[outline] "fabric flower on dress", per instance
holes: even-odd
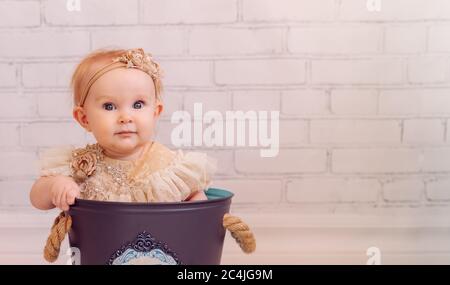
[[[94,174],[96,169],[97,163],[99,160],[103,159],[103,149],[97,144],[89,145],[85,148],[77,149],[72,152],[72,157],[71,168],[73,172],[73,177],[78,181],[84,181],[90,176]]]

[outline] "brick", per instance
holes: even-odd
[[[141,8],[142,10],[141,23],[148,24],[180,24],[184,23],[188,24],[195,23],[226,23],[235,22],[237,19],[237,0],[218,0],[213,2],[206,0],[187,0],[182,2],[175,0],[158,1],[158,0],[141,1],[142,5]]]
[[[83,26],[88,25],[113,25],[136,24],[138,23],[138,0],[128,0],[125,5],[122,0],[97,0],[81,1],[80,11],[71,11],[72,7],[68,9],[68,5],[67,1],[51,0],[46,0],[45,3],[45,10],[44,10],[46,22],[50,25],[54,25],[75,26],[79,25]]]
[[[376,91],[370,90],[331,90],[331,110],[333,114],[340,115],[374,115],[377,113],[378,95]]]
[[[406,90],[383,90],[380,92],[379,105],[379,113],[383,115],[431,115],[450,114],[450,109],[447,107],[450,106],[450,98],[448,95],[450,91],[449,89],[414,89],[410,90],[404,89]],[[408,101],[408,105],[404,103]]]
[[[372,60],[312,60],[312,83],[347,84],[390,84],[401,83],[403,80],[403,64],[401,60],[395,59],[376,59]]]
[[[16,66],[11,63],[9,64],[0,64],[0,87],[12,87],[16,85]]]
[[[0,1],[0,27],[32,27],[40,25],[40,3],[36,1]]]
[[[202,28],[194,29],[190,32],[189,41],[189,53],[195,55],[228,55],[247,54],[251,55],[258,54],[268,54],[279,53],[283,51],[283,47],[284,31],[281,29],[262,29],[232,28],[212,27],[210,28]]]
[[[59,93],[49,92],[51,93],[36,94],[38,105],[38,112],[40,117],[59,117],[72,118],[73,104],[73,99],[71,93]]]
[[[183,110],[184,106],[183,102],[184,100],[184,96],[182,92],[168,91],[164,91],[162,95],[162,99],[164,106],[163,112],[161,116],[161,118],[168,118],[170,119],[172,115],[175,111]]]
[[[309,126],[307,121],[297,120],[280,120],[280,145],[289,145],[304,144],[309,143]]]
[[[305,82],[306,70],[306,63],[304,60],[286,59],[271,59],[269,60],[239,60],[217,61],[215,64],[215,81],[217,84],[242,85],[249,85],[253,84],[258,85],[287,84],[301,84]]]
[[[260,22],[273,21],[328,21],[334,19],[335,9],[335,1],[331,0],[323,0],[319,2],[313,2],[305,0],[244,0],[242,8],[244,21],[258,21]]]
[[[20,144],[20,139],[19,135],[20,131],[20,125],[16,123],[8,123],[4,122],[6,123],[0,123],[0,146],[8,146],[6,147],[12,146],[16,146]]]
[[[168,86],[191,86],[195,87],[202,86],[211,86],[211,63],[207,61],[184,61],[178,60],[176,61],[160,61],[161,67],[164,71],[163,85]]]
[[[302,116],[319,115],[330,115],[329,104],[329,96],[322,90],[294,90],[292,91],[286,91],[282,92],[282,113],[288,115],[298,115]]]
[[[323,143],[336,144],[343,143],[366,144],[385,144],[400,143],[401,127],[399,121],[391,120],[312,120],[311,122],[310,131],[311,143]]]
[[[449,63],[447,58],[443,57],[419,57],[408,60],[408,78],[409,82],[414,83],[432,83],[443,82],[447,80],[448,76],[448,67]]]
[[[408,173],[419,172],[421,168],[421,154],[420,150],[412,149],[335,149],[332,153],[332,171],[336,173]]]
[[[252,150],[242,149],[240,150],[236,150],[236,170],[241,173],[263,173],[268,174],[291,173],[309,173],[324,172],[326,169],[326,162],[327,158],[326,151],[322,149],[280,149],[278,155],[275,157],[260,157],[260,150]]]
[[[165,28],[132,28],[116,28],[113,30],[96,30],[92,32],[92,45],[93,49],[108,47],[113,48],[132,48],[141,47],[147,52],[155,56],[155,60],[158,60],[157,56],[164,55],[178,55],[184,53],[185,45],[185,34],[183,30],[178,28]]]
[[[259,90],[257,91],[237,91],[233,92],[233,110],[240,110],[245,111],[256,110],[268,110],[266,111],[275,110],[280,110],[280,96],[279,92],[273,91],[267,91]]]
[[[429,27],[429,29],[428,50],[432,52],[449,52],[450,50],[450,38],[447,36],[450,32],[450,25],[437,25],[437,24]]]
[[[4,57],[51,57],[74,56],[80,56],[89,52],[89,33],[82,31],[60,31],[56,30],[34,31],[15,31],[4,32],[0,32],[0,41],[3,45],[0,45],[0,53]],[[38,48],[17,48],[19,47],[40,47]]]
[[[65,123],[61,122],[49,123],[42,123],[36,122],[34,123],[24,124],[22,130],[22,144],[26,146],[55,146],[71,144],[74,145],[80,144],[85,138],[85,132],[83,128],[75,123]]]
[[[218,179],[213,182],[212,187],[215,187],[228,190],[234,193],[233,203],[250,203],[254,204],[261,203],[279,203],[281,199],[282,183],[278,180],[273,180],[253,178],[254,179],[234,179],[230,180],[226,179]]]
[[[417,0],[413,1],[407,0],[397,0],[381,1],[381,11],[370,11],[367,7],[368,1],[350,0],[343,0],[341,3],[339,13],[339,19],[353,21],[402,21],[425,20],[450,19],[450,2],[443,0],[436,0],[431,3],[425,0]]]
[[[434,201],[441,201],[450,200],[450,179],[446,178],[442,178],[444,179],[439,179],[426,183],[426,195],[429,200]]]
[[[8,207],[15,206],[31,206],[29,195],[31,189],[34,181],[30,180],[8,180],[4,181],[0,181],[0,205]]]
[[[433,149],[428,149],[424,150],[423,167],[423,171],[428,172],[437,172],[450,171],[450,148],[435,148]]]
[[[4,94],[0,94],[0,98],[1,98],[3,102],[8,102],[8,104],[0,104],[0,118],[24,118],[22,117],[31,118],[37,116],[37,108],[36,99],[31,95],[23,95],[12,93],[6,93]]]
[[[203,115],[209,111],[218,111],[224,116],[226,112],[231,110],[231,94],[224,92],[189,92],[185,93],[184,102],[184,109],[190,114],[191,118],[194,118],[194,103],[201,103],[202,107]]]
[[[388,202],[416,202],[420,201],[423,195],[424,191],[424,182],[420,179],[416,179],[411,178],[407,179],[397,179],[384,183],[383,188],[383,195],[384,199]]]
[[[322,54],[348,54],[371,53],[378,53],[381,49],[382,35],[382,31],[380,27],[372,26],[368,27],[356,26],[344,26],[334,25],[329,27],[319,27],[293,28],[289,30],[288,39],[288,51],[295,53]]]
[[[332,178],[320,177],[318,178],[306,178],[291,180],[287,185],[287,201],[290,202],[334,203],[345,202],[376,202],[381,188],[379,182],[375,179]]]
[[[385,40],[385,51],[391,53],[418,53],[425,52],[426,48],[426,27],[422,25],[413,25],[410,24],[402,26],[390,26],[386,29]]]
[[[0,176],[3,177],[36,176],[38,172],[37,155],[33,152],[7,151],[3,151],[5,152],[0,152],[0,161],[2,162],[0,165]]]
[[[22,68],[22,79],[24,87],[61,87],[70,88],[70,83],[71,77],[76,68],[75,63],[67,63],[36,63],[24,64]]]
[[[443,122],[440,120],[427,120],[414,119],[410,120],[405,120],[404,124],[403,143],[442,143],[444,140],[444,131],[445,127]]]

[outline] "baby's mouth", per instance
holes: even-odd
[[[121,132],[115,133],[118,135],[134,134],[137,132],[126,131]]]

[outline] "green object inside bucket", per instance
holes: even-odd
[[[208,188],[205,192],[209,200],[224,198],[227,198],[233,196],[233,193],[230,192],[226,190],[215,188]]]

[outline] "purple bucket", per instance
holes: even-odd
[[[69,235],[70,246],[79,249],[79,258],[80,264],[183,264],[191,265],[202,264],[220,264],[225,234],[225,230],[222,225],[223,217],[229,210],[233,194],[226,190],[211,188],[206,191],[208,200],[202,201],[159,203],[143,203],[109,202],[78,199],[68,212],[72,219],[72,225]]]

